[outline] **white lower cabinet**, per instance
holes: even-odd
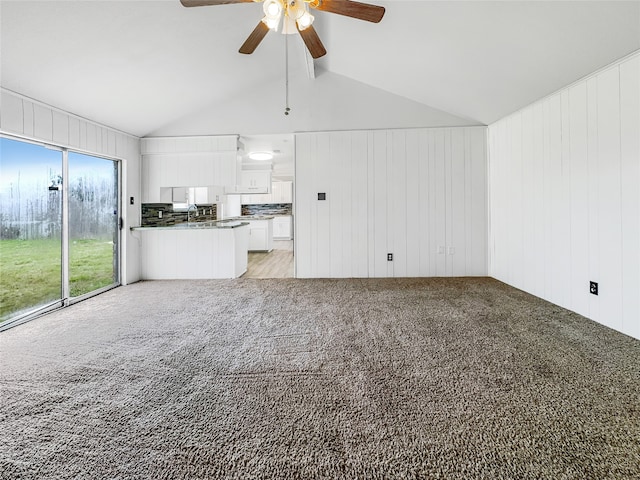
[[[292,236],[292,216],[276,216],[273,221],[273,235],[274,239],[285,240],[291,240]]]
[[[133,232],[140,238],[142,259],[141,263],[142,278],[147,280],[164,279],[206,279],[237,278],[246,272],[249,231],[247,225],[234,228],[200,228],[196,229],[180,228],[139,228]]]
[[[267,220],[253,220],[249,221],[249,242],[248,251],[261,251],[270,252],[273,248],[273,222],[272,218]]]

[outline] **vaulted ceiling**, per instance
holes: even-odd
[[[252,3],[184,9],[178,0],[107,1],[93,0],[65,1],[0,0],[1,87],[135,135],[164,134],[235,133],[255,134],[320,129],[364,128],[458,124],[488,124],[640,48],[640,1],[371,1],[387,8],[382,23],[374,24],[317,11],[314,25],[329,53],[311,68],[300,37],[289,35],[290,97],[292,116],[284,117],[285,81],[284,35],[269,33],[253,55],[240,55],[237,50],[262,16],[261,5]]]

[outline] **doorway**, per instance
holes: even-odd
[[[295,138],[293,134],[266,134],[262,135],[240,136],[242,148],[240,154],[243,169],[265,169],[264,165],[268,162],[271,174],[271,188],[269,193],[241,195],[241,215],[249,219],[253,216],[264,217],[272,217],[272,226],[263,231],[272,231],[271,237],[258,243],[254,249],[250,246],[248,257],[248,269],[242,278],[295,278],[294,255],[294,238],[295,208],[294,200],[295,182]],[[254,158],[252,153],[267,153],[270,160],[261,160]],[[249,235],[253,235],[253,228]]]

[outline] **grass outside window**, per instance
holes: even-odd
[[[35,240],[0,240],[0,324],[22,310],[34,308],[61,298],[61,249],[59,239],[39,239]],[[114,283],[113,242],[107,239],[73,240],[70,245],[70,295],[74,297],[96,290]]]

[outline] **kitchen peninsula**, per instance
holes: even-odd
[[[142,257],[141,262],[141,275],[144,280],[167,279],[214,279],[237,278],[247,271],[247,257],[249,237],[249,223],[235,220],[221,220],[206,222],[183,223],[169,226],[145,226],[132,228],[140,237]]]

